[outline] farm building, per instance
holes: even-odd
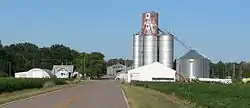
[[[178,72],[185,77],[192,79],[199,78],[209,78],[210,76],[210,60],[206,57],[205,57],[199,53],[195,50],[190,50],[190,51],[182,56],[177,60],[176,67],[177,72]]]
[[[147,65],[142,66],[128,71],[127,81],[129,82],[134,81],[152,81],[157,82],[155,81],[164,82],[174,82],[176,81],[175,77],[176,71],[170,68],[169,68],[158,62],[154,62],[154,63]]]
[[[29,72],[18,72],[16,73],[15,74],[15,78],[26,78],[27,77],[27,73]]]
[[[107,75],[110,76],[111,76],[115,77],[117,74],[118,73],[123,72],[127,70],[130,70],[132,68],[130,66],[126,66],[122,64],[118,63],[117,64],[107,67]]]
[[[56,75],[57,78],[68,78],[72,76],[74,71],[74,66],[72,65],[54,65],[53,68],[52,72],[55,76]]]
[[[50,70],[37,68],[34,68],[26,72],[23,72],[15,73],[15,77],[18,78],[50,78],[55,76],[51,73],[51,71]]]
[[[69,72],[63,69],[55,73],[56,77],[59,78],[69,78]]]
[[[118,79],[123,80],[127,79],[127,73],[125,72],[119,72],[118,74],[117,72],[115,79]]]

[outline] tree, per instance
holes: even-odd
[[[5,76],[9,74],[10,71],[12,76],[13,76],[15,72],[26,71],[27,71],[33,68],[52,69],[53,65],[58,65],[62,64],[67,65],[74,65],[77,71],[82,72],[83,74],[84,71],[79,69],[83,68],[83,64],[80,64],[83,59],[85,59],[81,56],[86,55],[86,58],[87,57],[85,62],[86,66],[85,70],[89,77],[95,77],[101,74],[103,74],[106,67],[106,63],[104,60],[104,56],[103,54],[99,52],[85,53],[84,52],[80,53],[79,52],[64,45],[60,44],[56,44],[52,45],[49,47],[43,47],[39,48],[37,45],[30,43],[25,42],[27,43],[20,43],[8,45],[4,46],[0,45],[0,76]]]

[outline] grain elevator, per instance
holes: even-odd
[[[173,35],[170,33],[164,33],[159,27],[159,15],[157,12],[153,11],[152,12],[148,12],[142,13],[142,19],[141,30],[137,33],[133,35],[133,54],[134,68],[140,67],[141,66],[150,64],[154,62],[158,62],[170,68],[174,67],[173,66],[173,51],[174,53],[173,46],[173,40],[174,42]]]

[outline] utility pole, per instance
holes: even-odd
[[[9,66],[9,77],[11,77],[11,62],[8,62]]]
[[[232,79],[236,78],[235,77],[235,70],[236,72],[235,68],[236,70],[235,65],[233,62],[233,68]]]
[[[36,64],[36,59],[35,55],[33,55],[32,64],[33,68],[37,67],[35,66]]]
[[[32,64],[33,68],[35,68],[35,60],[34,58]]]
[[[86,71],[85,67],[86,69],[85,65],[86,55],[84,54],[83,64],[83,68],[84,78],[86,78],[86,74],[85,69]]]
[[[240,64],[240,67],[239,76],[237,77],[242,78],[243,68],[243,64],[244,63]]]
[[[127,60],[125,56],[125,73],[127,73]]]
[[[86,69],[85,64],[85,58],[84,56],[83,65],[83,69],[85,73],[85,67]]]
[[[227,68],[227,64],[225,62],[225,68],[224,77],[228,78],[227,77],[228,75]]]
[[[81,62],[80,66],[81,64],[81,71],[83,74],[82,65],[82,60],[80,60]]]

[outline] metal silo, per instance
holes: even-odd
[[[177,62],[177,72],[178,72],[184,76],[190,78],[209,78],[210,76],[210,60],[204,57],[196,51],[194,50],[190,50],[189,52],[185,54],[181,57],[179,59]]]
[[[166,66],[170,68],[173,68],[173,45],[174,47],[173,42],[173,35],[169,34],[165,35],[159,36],[159,42],[158,40],[159,44],[159,62]]]
[[[142,49],[142,45],[143,41],[142,40],[142,36],[138,35],[139,34],[134,34],[133,37],[133,64],[134,68],[135,68],[139,67],[142,63],[142,53],[141,55]]]
[[[149,36],[143,36],[144,39],[142,40],[144,41],[143,46],[143,65],[147,65],[157,61],[157,36],[147,35]]]

